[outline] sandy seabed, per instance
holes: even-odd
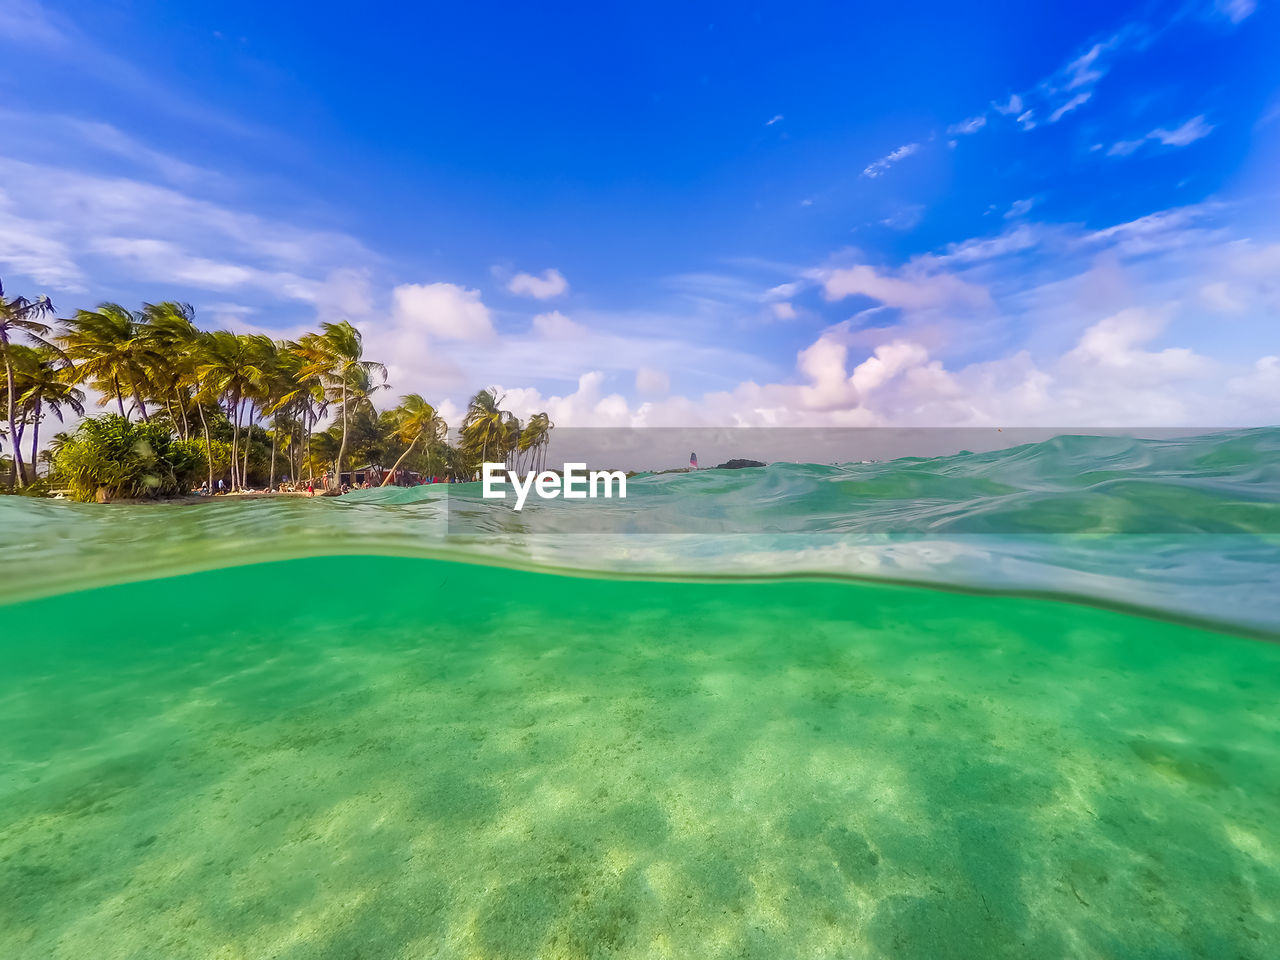
[[[105,588],[4,607],[0,706],[0,955],[4,958],[694,958],[1259,958],[1280,954],[1280,646],[1049,601],[968,597],[912,589],[824,583],[714,584],[597,581],[418,560],[343,558],[285,562]]]

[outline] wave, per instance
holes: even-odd
[[[519,513],[507,502],[482,499],[479,483],[355,491],[341,498],[216,499],[198,504],[89,505],[0,496],[0,602],[173,573],[306,556],[352,554],[432,557],[589,575],[678,578],[817,576],[855,577],[969,590],[1046,594],[1272,634],[1280,630],[1280,506],[1280,427],[1162,440],[1068,436],[993,452],[839,465],[779,463],[757,468],[632,476],[624,499],[533,500]]]

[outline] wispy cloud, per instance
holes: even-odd
[[[1049,118],[1049,123],[1056,123],[1065,115],[1083,105],[1091,99],[1092,93],[1087,91],[1076,95],[1053,111]]]
[[[987,119],[985,115],[979,115],[951,125],[947,129],[947,134],[952,136],[973,134],[984,127],[987,123]]]
[[[909,143],[901,146],[880,159],[873,162],[863,169],[863,176],[870,178],[877,178],[898,162],[916,152],[920,145],[916,143]]]
[[[1148,136],[1167,146],[1185,146],[1208,135],[1215,128],[1211,125],[1207,124],[1202,114],[1191,119],[1172,131],[1161,128],[1155,128]]]
[[[1190,119],[1175,129],[1156,128],[1143,137],[1137,139],[1117,141],[1107,151],[1107,155],[1123,157],[1133,154],[1148,142],[1155,141],[1165,146],[1182,147],[1208,136],[1215,128],[1205,120],[1202,114]]]
[[[784,115],[778,114],[773,116],[770,120],[766,121],[765,126],[771,126],[775,124],[784,120]]]
[[[1026,198],[1015,201],[1004,215],[1004,219],[1014,219],[1022,217],[1031,210],[1035,202],[1034,198]]]
[[[1023,112],[1023,102],[1021,96],[1017,94],[1012,94],[1006,102],[1002,104],[993,102],[992,106],[997,112],[1003,115],[1016,115]]]
[[[1256,0],[1216,0],[1215,9],[1233,24],[1241,22],[1256,11]]]

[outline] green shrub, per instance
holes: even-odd
[[[165,427],[156,424],[134,423],[116,414],[86,419],[57,451],[53,463],[54,476],[68,486],[74,499],[85,501],[96,500],[100,489],[107,498],[160,498],[188,493],[206,472],[206,461],[201,441],[175,439]]]

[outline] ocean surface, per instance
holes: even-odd
[[[801,465],[632,477],[626,500],[532,502],[519,514],[468,485],[361,491],[345,497],[104,506],[0,496],[0,957],[9,958],[919,958],[1259,958],[1280,953],[1280,433],[1274,428],[1175,440],[1068,437],[993,453],[834,466]]]

